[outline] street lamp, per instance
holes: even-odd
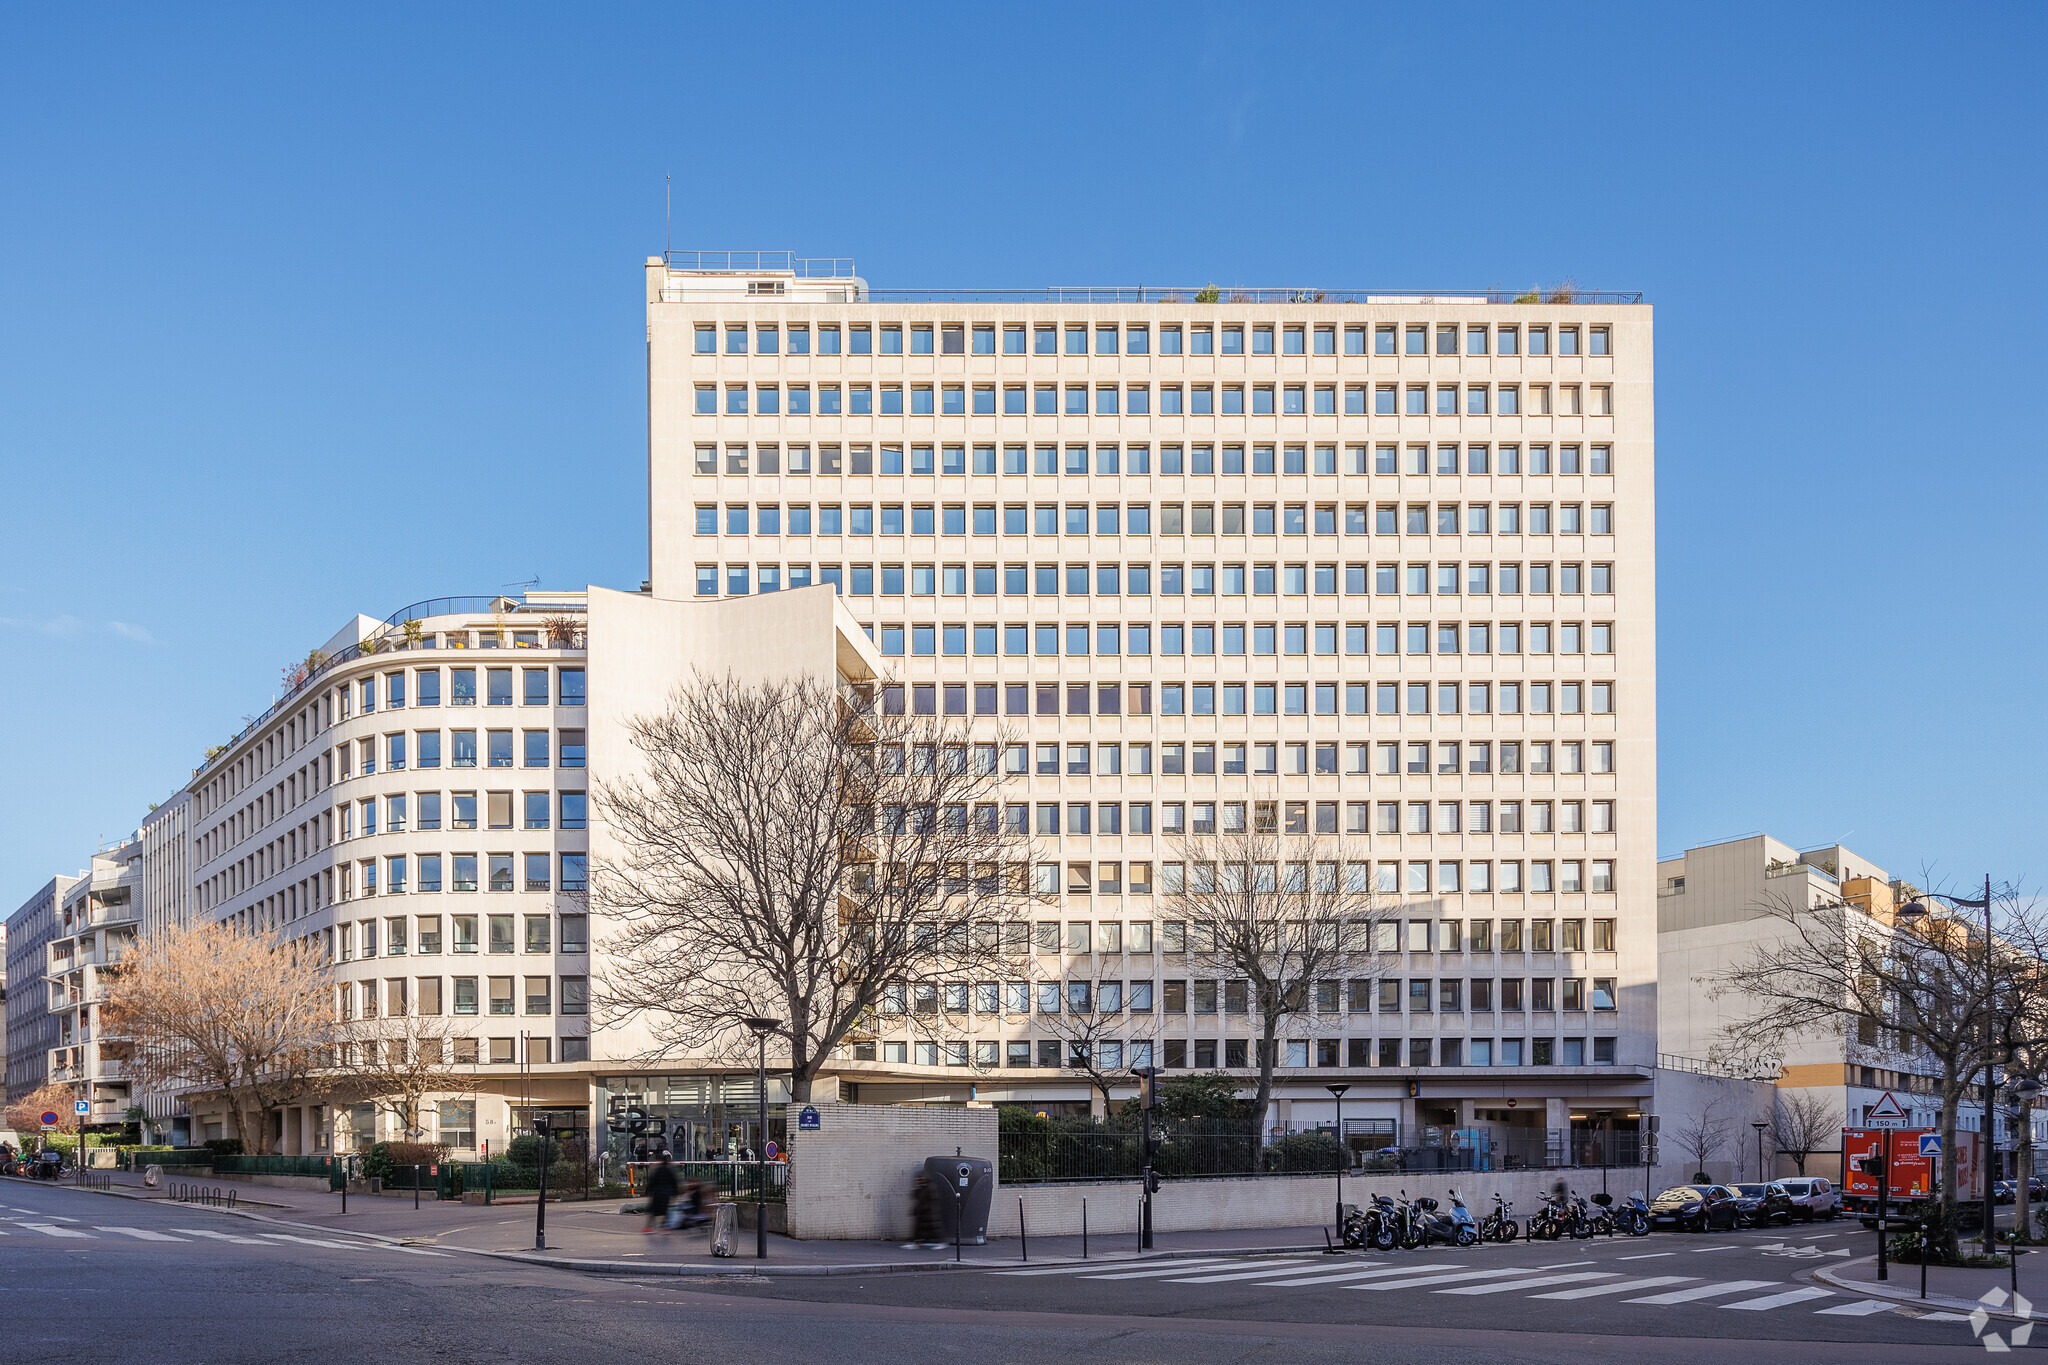
[[[1757,1164],[1758,1180],[1767,1183],[1768,1179],[1764,1171],[1763,1158],[1763,1136],[1768,1124],[1761,1121],[1756,1121],[1751,1124],[1757,1135]]]
[[[767,1109],[765,1083],[765,1050],[767,1037],[780,1026],[780,1019],[761,1017],[747,1017],[741,1021],[756,1037],[759,1047],[759,1057],[757,1074],[759,1122],[756,1147],[757,1183],[757,1259],[766,1259],[765,1209]]]
[[[1945,902],[1952,909],[1980,909],[1984,912],[1985,952],[1985,1050],[1983,1094],[1983,1116],[1984,1141],[1982,1165],[1983,1241],[1987,1256],[1996,1245],[1992,1139],[1996,1067],[1992,1047],[1992,1013],[1995,1005],[1992,966],[1992,901],[1991,880],[1987,872],[1982,898],[1962,898],[1935,892],[1922,892],[1925,896]],[[1917,901],[1910,901],[1895,911],[1895,918],[1913,926],[1928,914],[1927,907]]]
[[[1349,1149],[1344,1140],[1341,1113],[1341,1099],[1349,1087],[1347,1083],[1332,1083],[1325,1086],[1335,1099],[1337,1139],[1340,1149],[1340,1160],[1337,1173],[1336,1212],[1336,1227],[1341,1242],[1344,1229],[1342,1182],[1349,1159]]]

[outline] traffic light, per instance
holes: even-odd
[[[1872,1177],[1877,1177],[1882,1173],[1883,1162],[1876,1155],[1871,1157],[1859,1159],[1855,1164],[1860,1171]]]

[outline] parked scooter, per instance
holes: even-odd
[[[1612,1198],[1603,1191],[1590,1196],[1593,1207],[1589,1210],[1583,1197],[1577,1199],[1581,1219],[1586,1229],[1584,1236],[1606,1235],[1611,1238],[1617,1232],[1617,1225],[1612,1212]]]
[[[1470,1247],[1478,1241],[1477,1224],[1456,1194],[1452,1191],[1452,1209],[1444,1210],[1436,1199],[1425,1196],[1416,1198],[1409,1203],[1408,1221],[1402,1245],[1409,1249],[1422,1249],[1436,1243]]]
[[[1494,1211],[1481,1220],[1480,1231],[1482,1241],[1505,1243],[1513,1242],[1519,1233],[1519,1226],[1512,1215],[1512,1203],[1506,1200],[1497,1192],[1495,1196],[1496,1206]]]
[[[1640,1192],[1632,1192],[1616,1209],[1613,1216],[1619,1230],[1633,1236],[1647,1236],[1650,1230],[1650,1223],[1648,1209]]]

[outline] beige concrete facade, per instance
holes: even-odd
[[[1647,305],[1375,297],[1366,301],[1032,302],[965,291],[949,302],[881,302],[858,278],[691,272],[648,262],[650,586],[655,599],[729,598],[831,582],[897,681],[966,688],[1053,760],[1016,780],[1017,800],[1096,813],[1086,835],[1070,814],[1040,855],[1100,871],[1061,914],[1121,928],[1120,946],[1052,969],[1165,989],[1194,969],[1175,953],[1130,950],[1158,921],[1150,890],[1171,854],[1170,820],[1248,795],[1300,802],[1340,832],[1400,914],[1426,926],[1398,970],[1448,1009],[1378,1011],[1371,988],[1285,1039],[1276,1127],[1327,1120],[1326,1081],[1353,1081],[1344,1117],[1397,1123],[1402,1143],[1427,1126],[1568,1127],[1574,1113],[1631,1118],[1649,1092],[1656,1049],[1656,703],[1653,325]],[[1087,1104],[1087,1089],[1041,1058],[1029,1013],[1004,1010],[976,1022],[977,1050],[962,1069],[889,1048],[860,1099],[967,1098]],[[1247,1020],[1158,1016],[1159,1060],[1193,1066],[1230,1062]]]

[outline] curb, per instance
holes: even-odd
[[[1053,1257],[1030,1263],[1018,1259],[863,1263],[754,1264],[626,1261],[576,1258],[535,1252],[490,1250],[437,1241],[425,1244],[435,1250],[593,1274],[689,1277],[821,1277],[860,1274],[870,1275],[1091,1265],[1118,1266],[1140,1261],[1163,1261],[1230,1256],[1286,1256],[1324,1252],[1319,1245],[1202,1248],[1105,1257]],[[248,1211],[201,1205],[170,1204],[176,1206],[330,1235],[339,1234],[392,1246],[415,1246],[420,1240],[299,1222]],[[151,1202],[160,1198],[113,1190],[91,1190],[39,1181],[20,1181],[35,1187]]]
[[[2008,1309],[1995,1309],[1980,1300],[1967,1300],[1931,1293],[1923,1300],[1917,1290],[1893,1286],[1890,1282],[1880,1283],[1851,1278],[1841,1273],[1852,1266],[1876,1263],[1875,1254],[1847,1262],[1841,1266],[1818,1268],[1811,1273],[1813,1277],[1837,1288],[1866,1297],[1883,1299],[1907,1305],[1923,1305],[1937,1310],[1967,1314],[1984,1311],[1990,1318],[2016,1322],[2037,1321],[2048,1315],[2040,1314],[2024,1317]]]

